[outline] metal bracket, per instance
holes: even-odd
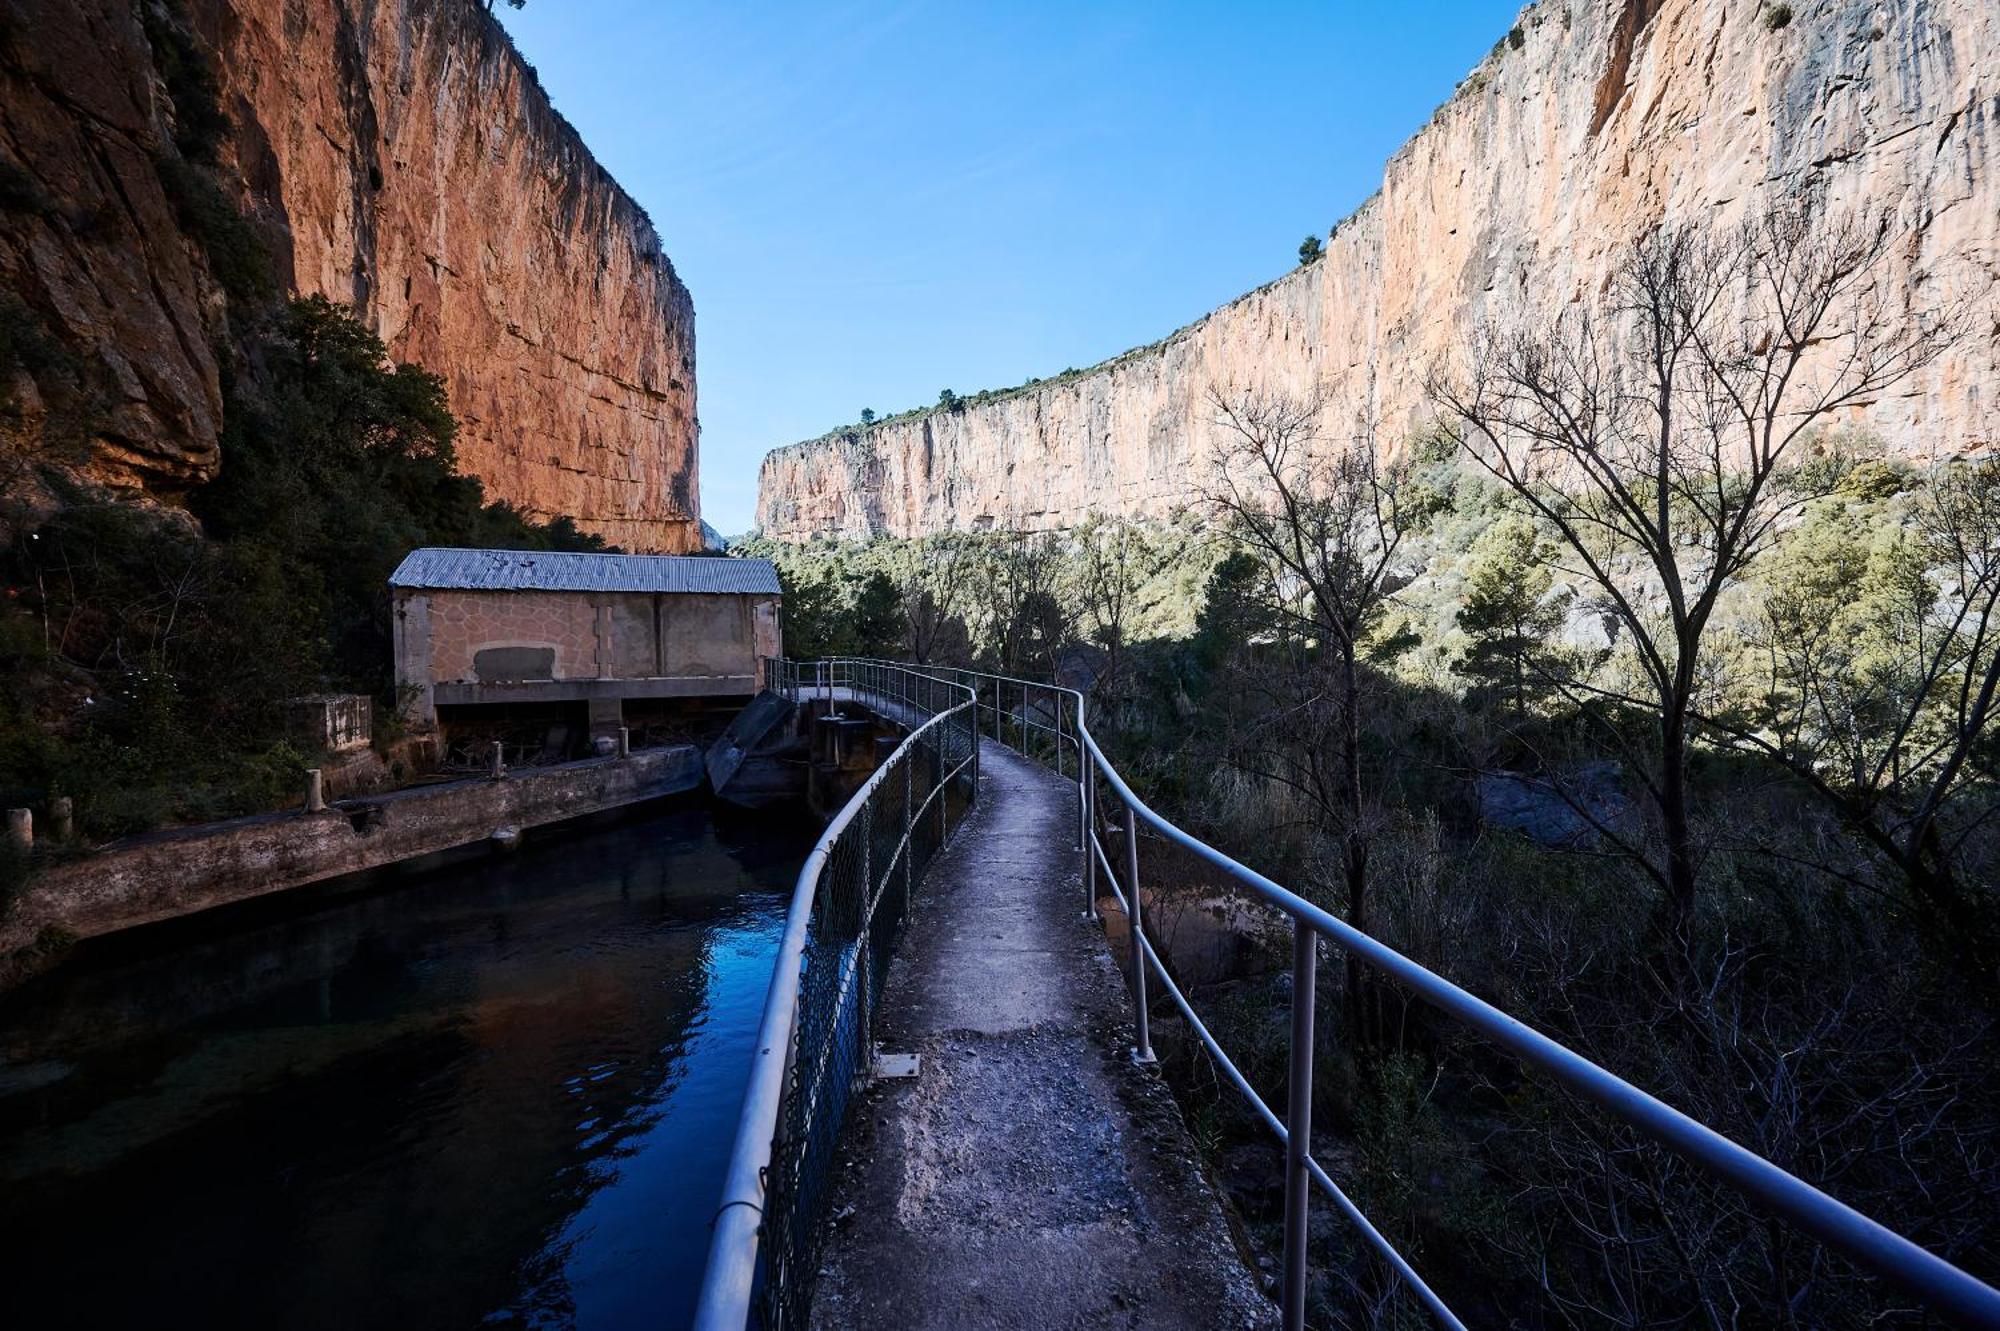
[[[873,1056],[871,1071],[871,1081],[913,1079],[920,1075],[921,1055],[913,1053],[878,1053]]]

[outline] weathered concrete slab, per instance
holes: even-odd
[[[983,747],[980,802],[928,875],[917,914],[890,973],[875,1037],[882,1048],[921,1056],[917,1078],[879,1083],[853,1105],[837,1168],[834,1229],[811,1319],[821,1328],[1259,1328],[1276,1325],[1276,1309],[1259,1292],[1165,1086],[1129,1061],[1129,1003],[1100,928],[1083,922],[1072,785],[990,742]]]
[[[511,774],[502,780],[476,779],[411,788],[317,812],[260,815],[132,838],[37,873],[0,929],[0,984],[7,980],[6,951],[27,946],[44,926],[57,925],[80,937],[102,934],[486,840],[499,830],[529,828],[701,787],[703,772],[700,750],[690,744],[642,750],[626,758],[596,758]]]
[[[772,732],[791,717],[795,705],[788,699],[768,689],[757,694],[710,746],[705,755],[705,765],[711,789],[718,795],[722,795],[745,761]]]

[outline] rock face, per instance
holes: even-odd
[[[2000,429],[2000,8],[1987,0],[1808,0],[1774,28],[1777,7],[1730,0],[1542,0],[1467,78],[1451,101],[1387,164],[1381,191],[1336,230],[1324,256],[1154,344],[1062,379],[773,451],[760,472],[759,525],[771,537],[912,535],[952,528],[1062,529],[1097,511],[1159,518],[1190,502],[1216,442],[1209,389],[1324,394],[1329,439],[1364,411],[1391,442],[1423,426],[1426,372],[1482,339],[1548,323],[1564,306],[1600,291],[1631,239],[1662,220],[1732,225],[1793,197],[1818,198],[1829,215],[1886,215],[1897,239],[1879,277],[1888,313],[1969,297],[1980,303],[1978,321],[1944,358],[1857,413],[1854,422],[1906,456],[1959,453],[1994,445]]]
[[[1,24],[0,267],[31,323],[63,357],[54,369],[28,367],[15,394],[32,426],[64,405],[83,435],[77,467],[87,478],[168,498],[215,473],[221,412],[217,344],[240,309],[224,297],[212,248],[191,235],[182,150],[191,128],[174,87],[186,78],[170,38],[184,33],[214,67],[215,100],[228,120],[212,150],[218,173],[275,253],[278,285],[348,303],[380,332],[393,355],[443,375],[460,422],[460,464],[533,518],[565,516],[631,550],[680,552],[700,548],[692,304],[644,213],[594,161],[482,5],[456,0],[5,0]]]
[[[138,11],[116,0],[6,0],[0,8],[0,311],[14,382],[0,386],[15,410],[0,423],[12,482],[23,461],[58,460],[107,485],[169,493],[214,475],[222,404],[215,342],[221,299],[199,246],[184,232],[158,164],[175,162],[171,112]]]

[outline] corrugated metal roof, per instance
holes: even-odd
[[[413,549],[388,579],[392,587],[424,589],[535,590],[777,595],[781,590],[776,568],[769,561],[737,558],[631,555],[441,548]]]

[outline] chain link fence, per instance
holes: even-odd
[[[801,871],[787,921],[712,1246],[697,1326],[743,1328],[753,1311],[767,1329],[803,1325],[825,1235],[833,1155],[850,1099],[867,1082],[874,1053],[873,1028],[887,966],[924,874],[976,794],[979,730],[969,689],[887,663],[845,662],[800,663],[774,660],[765,665],[767,686],[802,705],[857,705],[909,729],[909,734],[832,821]]]

